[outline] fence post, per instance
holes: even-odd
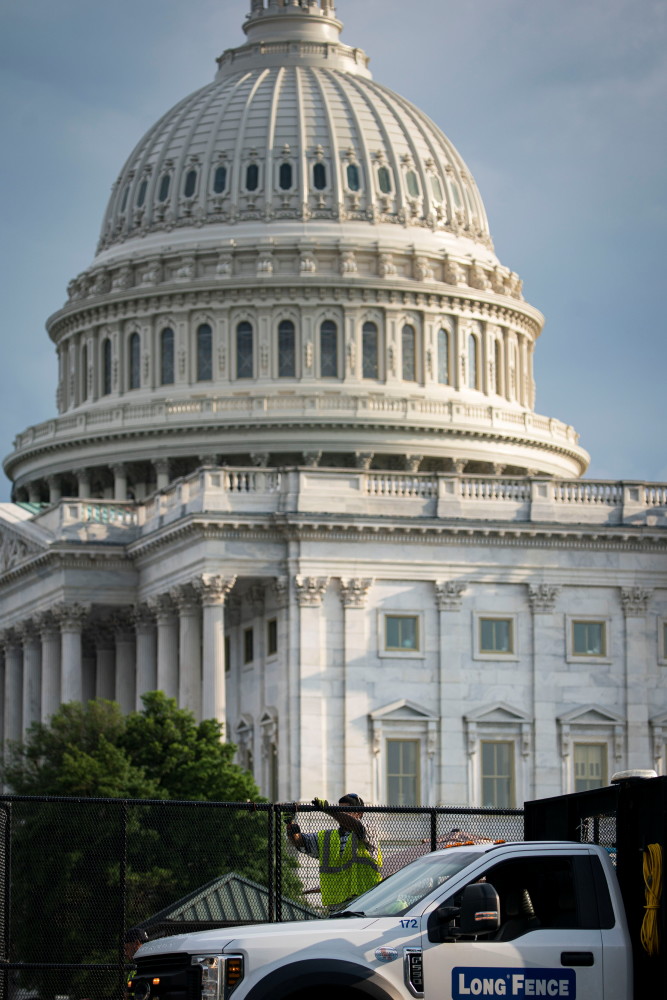
[[[125,996],[126,988],[125,951],[124,944],[125,934],[127,930],[127,870],[129,802],[123,799],[120,806],[120,816],[121,826],[120,849],[119,885],[121,900],[121,925],[120,929],[118,958],[119,964],[119,991],[118,996],[121,998]]]
[[[275,866],[275,916],[276,922],[282,922],[282,843],[281,830],[282,814],[279,804],[276,807],[276,821],[274,825]]]
[[[435,808],[430,809],[430,834],[431,842],[430,847],[431,851],[435,851],[437,844],[437,813]]]
[[[2,838],[1,879],[0,890],[2,902],[2,953],[1,957],[3,966],[0,978],[0,1000],[8,1000],[9,994],[9,971],[6,963],[10,962],[11,932],[11,820],[12,816],[11,803],[3,803],[0,815],[2,819]]]
[[[279,817],[276,816],[276,805],[271,803],[268,810],[267,817],[267,869],[268,891],[268,918],[270,923],[275,922],[275,902],[276,898],[275,885],[275,867],[274,863],[275,835],[274,831],[277,819],[279,824]]]

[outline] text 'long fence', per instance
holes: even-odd
[[[10,796],[0,799],[0,976],[1,1000],[121,1000],[132,961],[132,943],[126,941],[128,928],[142,927],[150,938],[181,932],[250,923],[319,918],[324,913],[319,898],[318,860],[296,852],[286,839],[285,824],[295,808],[286,804],[185,802],[101,799],[71,799]],[[519,840],[524,836],[522,810],[368,807],[363,817],[381,844],[384,876],[452,839],[452,829],[460,839]],[[336,826],[335,819],[307,806],[299,806],[296,819],[303,833]]]

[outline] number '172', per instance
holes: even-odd
[[[418,920],[413,918],[414,919],[400,919],[400,926],[403,928],[418,928]]]

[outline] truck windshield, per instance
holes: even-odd
[[[480,852],[450,850],[429,855],[409,864],[377,885],[372,889],[353,900],[349,905],[349,910],[368,916],[391,916],[405,913],[436,889],[472,862],[480,858]]]

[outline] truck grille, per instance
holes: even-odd
[[[132,1000],[200,1000],[201,992],[201,968],[192,964],[191,954],[174,954],[139,958],[136,962],[136,973],[130,982],[129,993]]]

